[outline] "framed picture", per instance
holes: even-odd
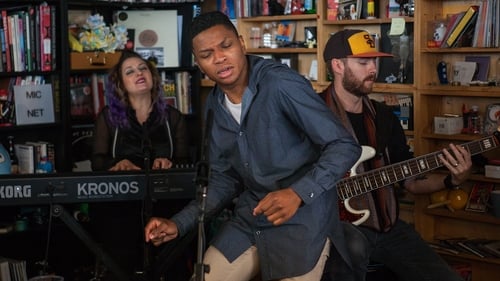
[[[298,70],[298,55],[296,54],[273,54],[273,58],[277,61],[282,63],[295,70]]]
[[[468,211],[481,212],[485,212],[487,209],[487,204],[489,200],[490,194],[494,187],[494,183],[484,182],[478,182],[472,187],[465,210]]]
[[[177,108],[177,100],[175,96],[167,96],[169,97],[165,97],[165,100],[167,104],[172,106],[176,108]]]
[[[339,5],[339,9],[337,14],[338,20],[355,20],[360,19],[362,8],[362,0],[340,0]]]

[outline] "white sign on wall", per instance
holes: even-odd
[[[54,121],[54,109],[52,88],[51,84],[43,84],[41,85],[32,85],[14,86],[14,95],[16,118],[16,125],[22,125],[34,124],[53,123]]]

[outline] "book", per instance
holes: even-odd
[[[40,17],[39,21],[40,37],[39,39],[41,43],[40,46],[41,61],[40,62],[41,71],[52,71],[52,52],[51,47],[52,49],[51,26],[51,9],[49,5],[45,2],[39,5],[39,11]]]
[[[485,3],[485,0],[481,0],[479,3],[479,7],[478,14],[475,25],[474,32],[472,47],[483,47],[482,42],[482,38],[480,43],[480,40],[481,34],[484,34],[485,23],[486,17],[486,11],[487,3]]]
[[[497,241],[494,241],[482,244],[484,247],[488,249],[492,252],[498,257],[500,257],[500,240],[495,240]]]
[[[18,164],[19,174],[33,174],[35,173],[36,150],[34,146],[33,145],[21,144],[16,144],[14,145],[16,154],[18,158]]]
[[[105,81],[107,81],[107,74],[99,74],[93,73],[91,77],[92,92],[93,98],[92,97],[94,109],[93,107],[93,110],[96,117],[99,113],[100,113],[107,103],[106,104],[105,91]]]
[[[178,107],[176,108],[184,114],[188,114],[192,113],[191,100],[191,87],[190,82],[191,76],[189,72],[185,71],[180,71],[175,73],[175,77],[176,85],[175,87],[176,91],[176,99]]]
[[[89,84],[83,83],[85,84],[75,84],[71,85],[70,90],[71,102],[70,113],[72,117],[93,117],[94,115],[93,92]]]
[[[452,80],[455,82],[460,82],[461,85],[469,85],[473,79],[474,75],[476,72],[477,67],[477,63],[475,62],[457,61],[453,63],[453,76]]]
[[[281,21],[280,23],[279,21],[277,28],[276,39],[277,41],[286,42],[290,42],[294,41],[295,29],[295,23],[291,21]]]
[[[475,29],[475,27],[477,19],[477,13],[476,13],[466,26],[463,31],[459,35],[457,39],[453,45],[451,47],[455,48],[466,47],[472,47]]]
[[[339,12],[339,0],[328,0],[327,3],[327,20],[338,20]]]
[[[10,40],[11,40],[9,22],[7,12],[6,10],[2,10],[1,13],[3,25],[5,43],[4,41],[5,53],[5,62],[6,66],[5,70],[8,72],[12,71],[11,55]]]
[[[473,186],[469,196],[465,210],[467,211],[482,212],[486,212],[487,208],[487,204],[489,200],[490,194],[494,187],[494,183],[484,182],[477,182]]]
[[[471,5],[457,23],[455,27],[451,30],[451,32],[448,37],[443,43],[442,46],[447,47],[452,47],[459,37],[470,24],[472,22],[477,18],[477,14],[479,7],[478,5]]]
[[[445,43],[448,39],[450,35],[457,25],[458,23],[465,14],[465,11],[463,11],[450,15],[447,24],[447,29],[443,37],[442,43],[441,43],[440,47],[443,48],[448,47]]]
[[[24,144],[35,146],[35,173],[37,174],[48,173],[52,173],[55,161],[54,148],[53,144],[49,142],[41,141],[37,141],[33,142],[29,141]]]
[[[9,260],[3,257],[0,257],[0,280],[3,281],[11,281],[11,275],[9,263]]]
[[[476,255],[481,256],[487,258],[494,258],[497,257],[488,250],[486,250],[481,246],[484,244],[489,243],[493,240],[483,239],[469,239],[462,242],[464,244],[477,253]]]
[[[477,64],[477,70],[474,74],[473,79],[473,81],[488,81],[488,74],[490,66],[490,62],[491,58],[490,56],[482,56],[468,55],[466,56],[465,57],[465,61],[472,62],[476,62]]]
[[[0,11],[0,52],[1,50],[0,57],[0,72],[4,72],[5,70],[5,36],[2,17]]]
[[[236,19],[236,13],[234,0],[217,0],[216,6],[217,4],[217,10],[223,13],[229,17],[231,19]]]
[[[428,245],[432,248],[441,251],[456,255],[460,253],[461,252],[457,250],[452,247],[449,246],[445,244],[439,243],[430,243],[429,241]]]
[[[484,254],[480,252],[476,249],[472,247],[464,241],[458,241],[457,244],[458,245],[464,249],[467,253],[475,255],[479,257],[484,258],[485,256]]]

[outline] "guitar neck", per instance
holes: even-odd
[[[340,199],[344,200],[353,197],[361,195],[382,187],[387,186],[406,179],[412,177],[425,173],[443,166],[438,156],[443,154],[442,151],[432,153],[372,170],[367,172],[340,180],[337,184],[337,191]],[[494,135],[489,136],[476,141],[465,143],[461,145],[469,151],[472,156],[498,147],[499,132],[495,132]]]

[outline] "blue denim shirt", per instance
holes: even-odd
[[[233,218],[221,228],[212,242],[231,262],[252,245],[257,245],[263,279],[267,280],[302,275],[311,270],[316,263],[328,237],[338,246],[343,247],[343,234],[338,226],[338,201],[335,186],[336,181],[343,177],[360,156],[360,147],[312,88],[309,81],[287,66],[255,56],[248,56],[250,71],[249,84],[243,96],[240,125],[224,105],[224,93],[216,86],[206,100],[206,109],[214,113],[209,149],[210,174],[206,202],[207,213],[212,214],[237,198]],[[252,212],[258,202],[270,192],[290,187],[302,198],[303,204],[289,221],[279,226],[273,226],[264,215],[253,217]],[[172,218],[176,223],[182,235],[196,224],[198,211],[196,204],[192,204]]]

